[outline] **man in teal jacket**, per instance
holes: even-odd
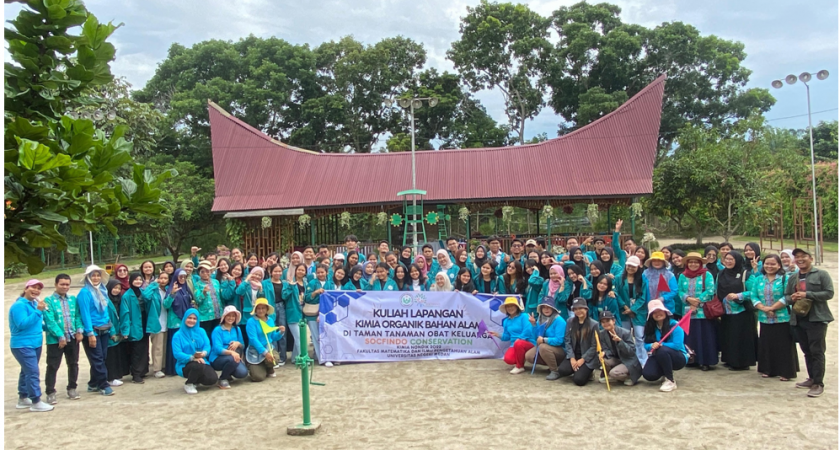
[[[67,395],[71,400],[80,399],[77,391],[79,344],[83,338],[83,328],[75,296],[68,295],[71,283],[70,276],[62,273],[55,277],[55,292],[44,300],[47,306],[43,314],[44,323],[46,330],[47,352],[46,360],[47,366],[45,382],[48,404],[57,404],[55,386],[57,373],[60,367],[63,356],[67,365],[68,373]]]

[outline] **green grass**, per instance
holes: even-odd
[[[49,269],[36,275],[30,275],[25,271],[17,277],[13,278],[6,278],[5,281],[10,282],[17,282],[32,278],[37,278],[44,281],[49,281],[62,272],[72,276],[84,274],[85,268],[73,265],[72,267],[68,266],[63,269]],[[120,263],[128,266],[129,270],[136,270],[142,262],[150,259],[157,264],[171,259],[171,257],[161,256],[153,257],[141,257],[125,259],[120,260]],[[97,265],[104,268],[105,263],[97,262]],[[181,255],[181,261],[190,255]]]
[[[732,241],[745,243],[750,242],[760,242],[760,238],[752,236],[736,236],[738,237],[733,237]],[[834,252],[838,252],[838,241],[833,241],[827,240],[823,242],[824,247],[824,251]],[[794,243],[793,239],[785,239],[785,248],[794,249],[793,243]],[[773,241],[775,249],[779,247],[779,243],[778,239]],[[764,239],[765,246],[768,246],[768,239]],[[810,247],[813,248],[813,243]]]

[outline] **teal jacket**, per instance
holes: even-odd
[[[621,247],[620,238],[620,232],[614,232],[612,238],[611,246],[613,250],[619,266],[622,270],[626,266],[627,255]]]
[[[632,299],[629,293],[630,290],[628,284],[624,278],[616,278],[614,287],[617,297],[618,308],[622,312],[621,317],[622,323],[630,323],[634,326],[644,326],[647,319],[647,304],[649,300],[647,281],[640,272],[636,272],[635,277],[641,277],[642,283],[641,292],[634,292]],[[636,315],[632,317],[623,313],[625,306]]]
[[[65,324],[62,310],[61,301],[58,295],[54,294],[44,299],[48,309],[42,312],[44,324],[46,329],[46,340],[47,344],[58,344],[60,339],[74,339],[74,336],[65,336]],[[68,293],[66,296],[70,320],[72,324],[71,329],[74,335],[77,333],[83,333],[83,328],[80,315],[78,309],[76,298]]]
[[[175,369],[179,376],[183,376],[183,369],[185,365],[194,359],[194,354],[198,352],[204,352],[205,356],[209,355],[211,348],[210,340],[204,330],[199,325],[198,320],[193,327],[186,327],[186,320],[189,316],[194,314],[198,319],[200,313],[194,308],[190,308],[185,312],[181,323],[178,330],[174,335],[172,339],[172,350],[176,365]]]
[[[541,291],[545,282],[541,277],[538,269],[535,268],[528,279],[528,288],[526,295],[525,314],[532,314],[537,308],[541,301]],[[562,314],[563,310],[559,310]],[[564,319],[569,316],[567,314]]]
[[[247,321],[247,319],[251,317],[250,311],[244,311],[245,304],[250,305],[250,297],[246,300],[243,296],[236,293],[237,286],[235,280],[225,280],[220,283],[221,296],[224,306],[233,305],[242,315],[242,322]]]
[[[757,274],[751,281],[751,288],[748,294],[748,299],[755,305],[762,304],[769,307],[781,302],[785,306],[777,310],[771,315],[759,310],[757,311],[759,322],[767,324],[786,323],[790,323],[790,315],[785,298],[784,291],[787,283],[788,275],[777,275],[773,281],[771,282],[766,275]],[[765,290],[770,283],[770,295],[768,296]]]
[[[132,289],[129,289],[122,294],[120,309],[120,324],[119,333],[132,343],[141,340],[144,335],[144,325],[142,322],[142,315],[140,307],[140,302],[144,302],[144,309],[146,308],[145,301],[141,291],[141,297],[139,300]],[[159,316],[154,316],[156,322]],[[156,281],[153,285],[157,286]]]
[[[612,312],[615,318],[617,327],[622,325],[622,321],[617,299],[618,296],[614,297],[607,295],[604,300],[597,304],[595,302],[594,296],[589,301],[589,315],[593,320],[598,321],[600,326],[599,316],[601,312],[606,311]],[[614,290],[610,292],[615,292]]]
[[[503,275],[505,272],[508,264],[503,261],[507,255],[503,252],[501,250],[498,254],[500,257],[497,262],[496,271],[497,275]],[[495,261],[496,257],[487,249],[487,258]],[[480,267],[479,272],[480,274]]]
[[[108,305],[108,314],[112,325],[110,338],[107,347],[110,348],[116,346],[125,338],[119,334],[120,326],[119,319],[120,321],[119,312],[113,302],[109,298]],[[118,338],[115,340],[114,338]]]
[[[376,279],[372,279],[369,285],[369,291],[398,291],[397,286],[393,279],[388,278],[384,285],[381,284],[380,280]]]
[[[351,281],[349,281],[343,285],[341,289],[342,290],[354,291],[358,289],[354,285]],[[367,281],[363,278],[359,280],[361,288],[361,290],[369,290],[368,286],[369,286]]]
[[[559,314],[558,314],[549,326],[544,329],[541,334],[539,334],[540,326],[539,322],[533,326],[534,340],[540,336],[544,337],[546,341],[546,344],[556,347],[563,347],[565,339],[566,320]]]
[[[683,274],[680,275],[678,283],[678,300],[676,303],[676,314],[683,315],[690,309],[690,305],[686,302],[686,298],[690,296],[698,299],[704,303],[709,301],[713,298],[715,290],[715,285],[714,278],[711,273],[706,272],[704,278],[698,277],[690,279]],[[696,308],[692,315],[692,319],[705,319],[702,305]]]
[[[568,284],[564,283],[555,293],[553,297],[555,303],[555,307],[564,320],[569,317],[569,311],[567,303],[570,293]],[[549,286],[550,280],[545,280],[539,292],[538,300],[538,304],[541,303],[542,299],[549,296]]]
[[[490,293],[494,294],[501,292],[500,286],[504,283],[499,279],[501,277],[497,276],[489,282]],[[486,283],[480,273],[478,278],[473,278],[473,282],[478,293],[485,293]]]
[[[267,296],[265,285],[263,284],[257,293],[255,298],[252,298],[252,289],[250,283],[243,280],[238,287],[237,286],[233,294],[239,296],[242,300],[242,308],[241,310],[244,321],[246,316],[250,318],[253,311],[253,301],[257,298],[266,298],[273,306],[273,289],[271,289],[272,298],[270,300]],[[262,280],[264,284],[266,280]]]
[[[332,280],[328,277],[322,284],[319,280],[315,279],[308,283],[304,299],[305,303],[319,305],[320,303],[320,294],[314,294],[315,291],[321,288],[325,290],[337,290],[337,289]],[[309,321],[315,321],[318,316],[304,316],[305,319]],[[388,282],[393,284],[395,288],[397,287],[393,280],[389,279]]]
[[[158,282],[154,281],[146,289],[142,291],[142,296],[146,303],[147,317],[146,332],[150,334],[155,334],[167,330],[162,330],[158,319],[161,312],[161,307],[171,308],[171,300],[168,307],[165,305],[165,299],[161,299],[160,295]],[[171,324],[170,312],[172,317],[177,318],[170,309],[167,313],[167,325]],[[184,290],[186,287],[182,287]]]
[[[298,324],[302,319],[302,309],[298,286],[296,283],[290,283],[284,281],[282,294],[283,294],[286,318],[287,324]]]
[[[503,332],[501,340],[505,342],[509,342],[512,347],[515,341],[521,339],[536,345],[536,342],[533,327],[530,322],[528,314],[520,313],[513,318],[509,317],[504,318],[502,322]]]
[[[210,278],[207,283],[200,279],[194,281],[195,292],[193,292],[193,298],[198,308],[201,322],[210,321],[221,318],[221,313],[224,308],[220,285],[216,279]],[[205,292],[206,285],[214,291],[216,302],[212,301],[214,296],[209,292]]]

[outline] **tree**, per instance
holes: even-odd
[[[59,233],[58,226],[66,223],[77,236],[102,224],[115,234],[114,220],[131,222],[134,215],[159,216],[163,208],[158,202],[160,194],[159,184],[172,174],[166,173],[154,177],[139,164],[132,165],[131,179],[117,178],[112,174],[132,162],[132,144],[125,139],[126,127],[117,125],[108,137],[89,120],[72,118],[64,114],[67,109],[87,105],[93,101],[83,93],[112,81],[109,64],[114,59],[115,47],[106,40],[118,26],[100,23],[78,0],[47,2],[30,0],[4,33],[12,63],[6,63],[4,76],[6,103],[4,143],[5,155],[5,267],[20,262],[26,264],[31,275],[40,272],[44,265],[36,254],[36,249],[55,246],[60,250],[68,249],[65,237]],[[68,29],[80,27],[81,35],[68,35]]]
[[[166,248],[177,263],[183,243],[194,240],[200,232],[209,226],[217,223],[221,220],[211,212],[215,189],[213,180],[203,177],[196,166],[188,162],[178,161],[166,154],[151,159],[146,166],[154,173],[177,172],[177,177],[164,181],[160,187],[162,191],[161,200],[166,206],[166,215],[161,220],[144,220],[139,224],[154,235]]]
[[[447,55],[472,91],[498,88],[503,95],[506,113],[511,129],[516,130],[520,144],[524,143],[525,120],[534,118],[543,107],[544,81],[541,75],[551,48],[548,38],[548,20],[521,4],[498,3],[482,0],[476,8],[468,7],[467,15],[461,18],[460,40],[453,42]]]
[[[574,127],[561,127],[561,133],[580,127],[615,109],[624,99],[636,94],[661,74],[667,74],[660,130],[657,163],[672,150],[672,145],[680,130],[687,124],[726,129],[730,124],[747,117],[755,111],[765,112],[776,102],[767,89],[746,88],[751,71],[741,65],[746,57],[743,43],[724,40],[712,35],[703,37],[695,27],[679,22],[664,23],[652,29],[620,22],[620,7],[606,3],[592,4],[582,2],[569,7],[562,7],[553,13],[552,24],[559,37],[546,72],[547,85],[552,89],[549,105]]]
[[[814,151],[815,159],[825,161],[838,161],[838,120],[828,122],[820,121],[813,129]],[[805,150],[806,154],[810,155],[810,136],[806,129],[803,134],[801,147]]]

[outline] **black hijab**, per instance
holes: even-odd
[[[719,273],[717,280],[717,294],[719,299],[723,300],[725,296],[731,293],[740,293],[744,291],[744,281],[743,277],[744,267],[744,259],[741,254],[733,250],[727,255],[732,255],[735,259],[735,266],[731,269],[725,267]]]
[[[142,293],[140,288],[133,285],[133,281],[137,278],[139,278],[142,280],[142,272],[131,272],[128,277],[129,283],[129,287],[133,292],[139,301],[141,298]]]
[[[605,247],[605,248],[601,250],[601,254],[598,256],[597,260],[601,262],[607,271],[610,272],[612,267],[615,262],[615,255],[613,249],[609,247]],[[610,257],[609,260],[605,261],[600,257],[604,252],[608,253]]]
[[[583,250],[579,247],[572,247],[569,251],[569,256],[568,261],[581,268],[585,274],[586,268],[586,264],[582,257],[580,261],[576,261],[574,258],[575,253],[579,251],[583,256]]]
[[[581,280],[585,279],[585,273],[579,266],[575,265],[567,265],[565,267],[567,271],[570,270],[574,272],[577,276],[578,281],[574,282],[569,281],[572,285],[572,291],[567,300],[567,306],[571,311],[571,306],[575,298],[581,297],[580,293],[582,286],[582,282]],[[567,275],[567,281],[569,278]]]
[[[361,264],[357,264],[357,265],[350,269],[348,276],[349,280],[353,285],[357,289],[363,289],[361,284],[363,277],[356,281],[353,277],[355,273],[363,271],[363,267]]]
[[[407,247],[403,247],[400,251],[399,260],[405,268],[410,267],[412,263],[412,257],[410,256],[406,258],[402,256],[405,249],[408,248],[410,249],[410,247],[406,246]]]
[[[119,281],[114,277],[107,282],[106,288],[109,298],[115,307],[119,310],[122,294],[114,295],[112,294],[112,290],[116,287],[121,285]]]
[[[761,251],[760,247],[757,243],[751,242],[745,245],[745,247],[750,248],[755,252],[755,257],[754,257],[756,261],[761,261]],[[744,255],[744,265],[747,270],[752,271],[752,262],[753,258],[749,258]]]
[[[719,269],[717,265],[717,260],[711,262],[706,264],[706,267],[709,273],[716,279],[719,273]],[[718,248],[713,245],[710,245],[705,248],[704,255],[704,259],[708,255],[709,251],[713,250],[715,251],[716,259],[719,254]]]
[[[484,252],[484,256],[483,258],[479,258],[476,256],[474,261],[473,261],[476,267],[480,269],[480,268],[484,263],[484,262],[488,260],[488,248],[483,245],[479,245],[476,249],[475,253],[477,256],[477,252],[478,248],[482,248]]]

